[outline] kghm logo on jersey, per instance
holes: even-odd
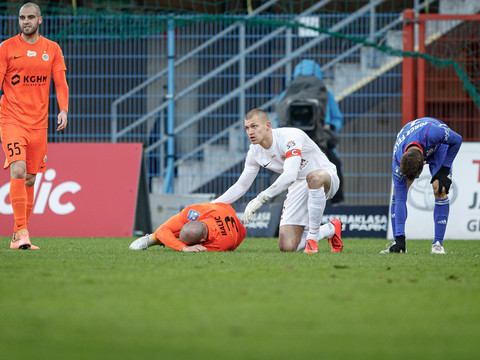
[[[12,85],[17,85],[20,81],[20,77],[17,73],[16,75],[12,76],[12,80],[11,81]]]
[[[47,83],[48,77],[44,75],[27,75],[23,76],[23,82],[24,86],[43,86]]]
[[[26,86],[45,86],[48,80],[48,76],[42,75],[25,75],[21,78],[20,75],[16,74],[12,76],[11,81],[12,85],[16,85],[20,83],[21,79],[22,79],[23,79],[23,85]]]

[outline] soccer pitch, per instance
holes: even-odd
[[[430,255],[430,241],[407,241],[407,254],[379,254],[388,241],[381,239],[344,239],[344,252],[332,254],[322,240],[319,254],[281,253],[275,239],[248,239],[233,253],[180,253],[160,247],[134,252],[127,249],[133,238],[53,239],[35,237],[33,243],[41,247],[40,251],[13,251],[8,249],[10,239],[1,237],[0,262],[0,354],[6,359],[297,359],[478,359],[478,340],[480,333],[480,241],[445,241],[446,255]]]

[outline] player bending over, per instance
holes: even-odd
[[[407,218],[407,193],[414,180],[419,177],[422,172],[424,164],[428,163],[432,177],[431,182],[435,198],[435,202],[433,216],[435,225],[433,242],[431,248],[431,254],[445,254],[443,240],[448,220],[449,210],[449,202],[448,195],[452,179],[451,167],[462,143],[462,137],[441,121],[430,117],[425,117],[408,122],[399,132],[393,150],[392,175],[394,187],[391,206],[391,220],[393,233],[395,240],[392,245],[380,253],[406,253],[405,223]]]
[[[341,223],[339,219],[335,219],[321,227],[322,216],[326,205],[326,201],[334,196],[340,186],[335,165],[330,162],[315,142],[311,140],[305,132],[296,128],[283,128],[273,129],[266,113],[260,109],[253,109],[247,113],[244,122],[245,130],[251,142],[250,148],[247,154],[244,169],[237,182],[214,201],[230,204],[237,200],[246,193],[254,181],[261,166],[280,174],[277,180],[248,204],[244,212],[244,223],[248,224],[252,219],[254,213],[265,203],[272,198],[286,191],[287,195],[283,208],[279,231],[279,247],[281,251],[299,251],[303,249],[308,253],[318,253],[318,241],[326,237],[331,245],[331,252],[340,252],[343,248],[341,237]]]

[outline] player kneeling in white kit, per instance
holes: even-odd
[[[339,181],[335,165],[331,163],[314,141],[310,139],[306,133],[296,128],[286,128],[273,129],[266,113],[260,109],[253,109],[246,114],[245,121],[245,130],[251,142],[245,163],[245,168],[236,183],[214,201],[231,204],[244,195],[253,183],[261,166],[280,174],[277,180],[248,204],[244,212],[244,223],[248,224],[252,219],[254,213],[268,200],[288,190],[284,205],[279,230],[279,250],[284,251],[298,251],[303,250],[308,253],[318,253],[318,241],[323,238],[328,238],[332,252],[340,252],[343,248],[341,237],[341,223],[339,219],[334,219],[321,227],[321,223],[327,200],[333,198],[339,187]]]

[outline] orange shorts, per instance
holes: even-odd
[[[47,151],[47,129],[27,129],[14,124],[1,124],[0,128],[2,147],[6,157],[4,169],[8,168],[10,164],[16,161],[25,161],[27,173],[32,174],[42,173],[46,171]]]

